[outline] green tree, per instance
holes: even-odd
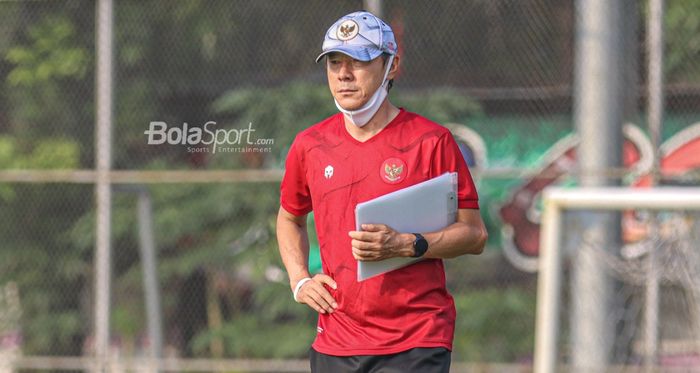
[[[697,82],[700,77],[700,35],[700,3],[692,0],[677,0],[667,2],[664,24],[665,50],[665,72],[669,81],[693,81]]]

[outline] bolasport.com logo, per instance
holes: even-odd
[[[256,138],[254,134],[255,130],[250,122],[247,128],[239,129],[213,129],[218,124],[213,121],[206,122],[203,127],[190,126],[186,121],[181,127],[170,127],[163,121],[152,121],[145,133],[148,145],[160,145],[164,144],[175,145],[186,145],[188,153],[210,153],[214,154],[218,152],[235,153],[257,152],[262,153],[271,153],[271,147],[274,143],[274,139]]]

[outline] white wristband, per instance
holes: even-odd
[[[299,300],[297,298],[298,293],[302,286],[307,282],[312,280],[311,278],[307,277],[302,279],[297,283],[293,292],[293,298],[298,304],[299,302]]]

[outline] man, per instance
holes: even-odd
[[[287,155],[285,175],[281,187],[281,205],[277,220],[277,235],[280,253],[289,274],[294,300],[307,305],[319,313],[317,336],[310,352],[311,372],[448,372],[455,324],[454,301],[445,288],[445,275],[442,259],[482,252],[487,236],[478,208],[478,197],[468,169],[453,138],[447,129],[420,116],[395,106],[386,98],[400,63],[393,32],[387,24],[369,12],[354,12],[339,19],[328,30],[317,62],[325,58],[329,88],[340,112],[298,134]],[[458,172],[458,221],[438,232],[398,232],[383,224],[362,225],[362,231],[355,231],[354,208],[356,204],[432,178],[447,172]],[[394,257],[423,257],[421,262],[357,283],[357,261],[376,261]],[[308,240],[305,218],[313,209],[324,272],[311,277],[308,270]]]

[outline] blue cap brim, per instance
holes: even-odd
[[[337,52],[342,53],[354,59],[362,61],[370,61],[378,57],[383,53],[380,49],[374,48],[359,48],[356,46],[345,46],[341,45],[341,46],[334,47],[322,52],[316,59],[316,64],[326,55],[330,53]]]

